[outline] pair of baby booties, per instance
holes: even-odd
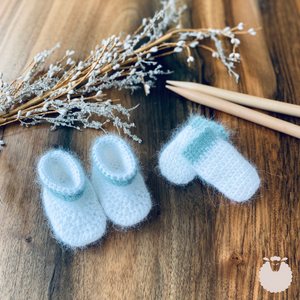
[[[83,247],[100,239],[106,232],[107,218],[117,225],[124,228],[133,226],[142,221],[148,214],[152,206],[151,198],[139,169],[137,160],[131,149],[126,142],[116,135],[107,135],[97,139],[91,150],[92,166],[91,182],[86,176],[78,160],[68,152],[61,150],[48,151],[38,162],[38,173],[42,187],[42,197],[44,210],[56,238],[65,245],[69,247]]]
[[[184,185],[190,182],[197,176],[204,182],[214,187],[228,198],[235,201],[240,202],[245,201],[252,197],[260,185],[260,179],[256,170],[229,142],[229,136],[223,126],[219,125],[215,121],[210,121],[203,117],[196,116],[192,116],[184,126],[176,132],[169,144],[164,147],[160,154],[159,161],[160,172],[171,182],[177,185]]]
[[[77,160],[67,152],[60,150],[50,151],[41,158],[38,164],[38,172],[43,188],[43,201],[44,209],[56,237],[65,244],[72,247],[83,247],[94,242],[102,237],[106,230],[107,217],[114,223],[122,227],[131,227],[145,219],[152,207],[151,198],[139,169],[137,161],[130,147],[120,137],[113,135],[107,135],[98,139],[92,147],[91,156],[93,165],[91,183],[86,177],[82,168]],[[260,185],[260,180],[256,170],[229,142],[228,134],[223,126],[199,116],[193,116],[174,134],[169,143],[165,145],[159,154],[159,167],[161,174],[174,184],[179,185],[185,185],[191,181],[197,176],[203,181],[217,189],[231,200],[242,202],[251,198]]]

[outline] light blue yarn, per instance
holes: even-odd
[[[119,137],[115,135],[106,135],[96,140],[92,149],[92,159],[97,170],[107,181],[116,186],[123,186],[123,187],[131,184],[135,178],[138,172],[138,164],[136,158],[131,149],[125,141]],[[96,151],[97,150],[95,150],[99,143],[106,139],[111,139],[113,143],[114,142],[116,141],[121,144],[121,146],[126,153],[130,155],[133,162],[134,167],[131,173],[126,176],[121,176],[118,174],[114,175],[110,174],[106,171],[106,167],[100,164],[97,158]]]
[[[52,194],[61,199],[65,201],[70,202],[76,201],[82,196],[84,191],[86,187],[86,180],[81,166],[77,159],[70,154],[66,151],[60,150],[52,150],[43,155],[38,164],[38,171],[40,180],[44,187],[49,190]],[[46,174],[45,176],[46,169],[45,165],[46,161],[55,158],[60,157],[58,156],[63,156],[68,157],[71,161],[71,166],[76,166],[81,177],[82,183],[76,191],[72,191],[68,188],[63,187],[63,191],[59,191],[61,188],[51,182],[51,180]],[[69,171],[72,172],[72,170]]]
[[[203,130],[206,128],[210,128],[216,136],[217,136],[227,141],[229,140],[229,138],[228,134],[225,129],[222,125],[218,125],[215,121],[209,120],[202,116],[193,116],[189,121],[189,125],[196,129]]]
[[[48,188],[51,192],[51,193],[60,198],[64,200],[64,201],[71,202],[76,201],[82,196],[85,189],[85,185],[87,184],[84,184],[83,188],[77,193],[75,194],[77,195],[71,196],[67,195],[57,192],[51,188],[47,186],[46,188]]]
[[[123,179],[121,180],[110,176],[101,171],[101,169],[97,168],[96,167],[96,171],[107,180],[107,181],[116,186],[125,186],[130,185],[136,176],[138,171],[138,169],[136,169],[132,176],[128,177],[127,179]]]
[[[198,162],[201,158],[204,153],[207,152],[216,141],[217,139],[214,135],[210,128],[205,128],[203,132],[199,134],[199,136],[193,140],[191,144],[189,144],[183,152],[183,155],[192,165]]]
[[[204,116],[193,116],[189,121],[189,125],[193,128],[199,130],[199,136],[192,141],[186,148],[183,152],[183,156],[192,164],[193,164],[200,160],[201,156],[210,149],[212,145],[216,142],[217,138],[221,138],[226,141],[230,139],[224,127],[211,120],[207,120]]]

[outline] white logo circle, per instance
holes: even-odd
[[[269,259],[265,257],[264,260],[266,261],[261,268],[259,273],[259,277],[261,285],[268,291],[272,293],[276,293],[284,291],[288,288],[292,281],[292,272],[288,264],[284,262],[288,259],[286,257],[282,259],[278,256],[274,256]]]

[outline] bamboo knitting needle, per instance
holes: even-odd
[[[218,88],[196,83],[179,81],[171,81],[169,80],[166,82],[175,86],[187,89],[198,91],[207,94],[230,101],[236,103],[246,106],[279,113],[293,116],[300,117],[300,106],[296,105],[258,97],[244,94],[230,91]]]
[[[187,90],[182,88],[170,86],[167,85],[166,87],[176,93],[192,101],[227,113],[261,125],[278,131],[295,137],[300,139],[300,126],[295,125],[291,123],[278,119],[256,111],[225,100],[220,99],[216,97],[202,93],[192,90]]]

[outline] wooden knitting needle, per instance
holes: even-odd
[[[198,91],[207,94],[230,101],[236,103],[246,106],[260,109],[279,113],[293,116],[300,117],[300,106],[298,105],[281,102],[274,100],[267,99],[235,92],[230,91],[218,88],[196,83],[179,81],[171,81],[169,80],[166,82],[175,86],[187,89]]]
[[[278,119],[256,111],[222,99],[209,95],[192,90],[187,90],[182,88],[170,86],[167,85],[166,87],[171,90],[180,95],[194,102],[216,109],[227,113],[261,125],[278,131],[292,136],[300,139],[300,126],[295,125],[291,123]]]

